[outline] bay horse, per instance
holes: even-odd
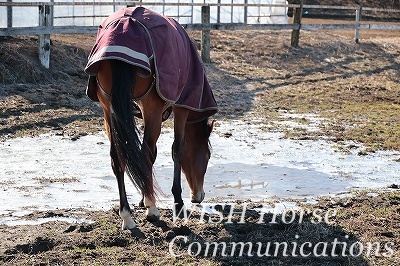
[[[174,124],[174,140],[172,146],[172,157],[174,164],[172,191],[174,198],[174,206],[179,213],[183,208],[181,181],[181,171],[185,174],[191,193],[191,202],[201,203],[205,196],[203,185],[210,154],[209,138],[214,124],[209,117],[217,111],[216,102],[209,86],[196,48],[182,27],[174,20],[141,7],[121,9],[105,20],[99,27],[96,42],[90,54],[85,71],[90,75],[87,90],[89,98],[100,103],[103,111],[105,129],[110,142],[111,165],[117,180],[120,200],[119,214],[122,219],[122,229],[133,229],[136,225],[131,216],[131,211],[127,198],[124,180],[124,172],[143,195],[140,204],[146,207],[146,218],[150,221],[158,221],[160,214],[156,206],[157,188],[152,169],[157,155],[157,141],[161,131],[162,122],[173,112]],[[134,116],[142,118],[144,127],[142,140]]]

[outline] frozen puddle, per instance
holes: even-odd
[[[271,199],[287,200],[300,199],[311,200],[323,195],[334,195],[360,189],[382,189],[391,184],[400,182],[400,153],[381,151],[365,156],[357,156],[357,149],[348,154],[335,151],[333,144],[325,141],[302,141],[283,139],[281,133],[262,131],[258,125],[249,125],[241,121],[221,122],[216,126],[211,138],[213,150],[205,181],[206,200],[213,198],[226,202],[232,202],[238,199],[266,200]],[[106,210],[119,203],[117,184],[110,165],[108,138],[103,134],[85,136],[75,141],[58,136],[45,135],[35,138],[18,138],[0,142],[0,202],[0,224],[8,224],[19,219],[21,211],[28,213],[38,210],[53,210],[65,208],[78,208]],[[172,183],[173,165],[171,157],[171,147],[173,139],[172,129],[164,129],[158,143],[158,156],[155,166],[155,175],[164,194],[158,204],[164,207],[170,207],[172,202],[170,190]],[[137,204],[141,197],[128,179],[126,183],[130,204]],[[189,189],[183,180],[183,196],[188,203]]]

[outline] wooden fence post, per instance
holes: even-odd
[[[244,24],[247,25],[248,21],[248,8],[247,3],[248,5],[248,0],[244,0],[244,5],[245,3],[244,10]]]
[[[301,0],[299,8],[294,8],[293,11],[293,24],[298,24],[299,26],[299,28],[292,31],[291,42],[291,46],[294,47],[298,47],[299,43],[299,39],[301,24],[302,15],[303,11],[303,0]]]
[[[41,63],[45,68],[49,68],[50,64],[50,34],[40,34],[39,37],[39,59]],[[39,6],[39,26],[51,26],[52,24],[52,19],[51,21],[52,14],[50,14],[51,9],[49,5],[41,5],[43,6]]]
[[[7,28],[12,28],[12,6],[7,6]],[[12,2],[12,0],[7,0],[7,2]]]
[[[204,63],[209,63],[211,62],[210,57],[210,30],[202,30],[201,41],[201,56]],[[202,6],[201,11],[201,16],[202,24],[205,25],[203,24],[209,25],[210,23],[210,6]]]
[[[356,10],[356,14],[355,29],[355,42],[358,43],[359,43],[360,26],[361,14],[362,8],[361,4],[359,8],[359,9]]]
[[[220,3],[221,5],[221,0],[218,0],[217,11],[217,21],[218,25],[220,22],[220,18],[221,8]]]

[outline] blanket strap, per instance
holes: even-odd
[[[135,103],[136,105],[136,102],[141,100],[147,96],[153,88],[155,84],[155,78],[154,78],[152,83],[147,90],[143,95],[136,98],[133,98],[133,100]],[[105,96],[110,100],[111,100],[111,95],[105,91],[105,90],[101,85],[96,75],[96,80],[97,84],[100,89],[101,93]]]
[[[152,83],[144,94],[141,96],[133,99],[132,102],[134,109],[134,115],[139,118],[142,118],[142,116],[140,108],[137,103],[139,101],[145,98],[150,92],[153,88],[155,84],[155,78],[154,78]],[[102,94],[111,101],[111,95],[105,91],[105,90],[101,85],[99,81],[97,76],[96,75],[96,80],[98,87],[99,87]],[[165,121],[169,116],[172,110],[172,108],[169,108],[163,112],[163,121]]]

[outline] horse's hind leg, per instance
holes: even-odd
[[[127,198],[126,193],[124,181],[124,170],[125,166],[122,166],[119,162],[118,156],[116,150],[115,145],[111,144],[111,147],[110,152],[111,158],[112,168],[117,179],[118,186],[120,199],[120,205],[119,214],[123,221],[122,224],[122,229],[132,229],[136,227],[136,225],[134,221],[131,216],[131,212]]]
[[[133,229],[136,225],[131,216],[129,204],[127,199],[124,181],[124,175],[125,165],[121,165],[118,156],[116,148],[113,143],[111,130],[110,115],[110,100],[104,92],[97,88],[97,96],[99,100],[103,110],[104,118],[104,124],[106,132],[110,142],[110,150],[111,162],[112,168],[117,180],[119,192],[120,201],[120,205],[119,214],[123,221],[122,224],[122,229]],[[104,87],[109,88],[111,87],[110,81],[112,80],[110,75],[111,71],[111,66],[108,61],[102,61],[102,63],[98,74],[98,78],[100,82]]]
[[[150,161],[151,165],[153,165],[156,159],[157,154],[157,150],[156,143],[158,139],[161,132],[162,117],[162,113],[165,105],[164,101],[160,98],[155,90],[152,90],[148,96],[147,96],[139,102],[142,112],[144,122],[144,126],[143,143],[142,150],[145,155]],[[156,201],[143,197],[142,201],[139,204],[147,208],[146,213],[146,219],[150,221],[155,221],[159,219],[160,213],[156,206]],[[153,175],[151,167],[149,175]]]
[[[174,198],[175,209],[179,214],[184,206],[181,194],[182,193],[181,180],[181,170],[182,162],[184,154],[184,139],[185,127],[189,112],[189,110],[181,108],[173,107],[174,115],[174,140],[172,148],[172,155],[174,163],[174,177],[173,182],[172,191]]]
[[[110,125],[106,118],[104,121],[105,128],[111,145],[110,149],[111,163],[113,171],[116,177],[119,191],[120,202],[120,206],[119,213],[123,221],[122,224],[122,229],[132,229],[136,227],[135,223],[131,216],[131,212],[127,198],[126,193],[124,181],[124,175],[125,165],[121,165],[118,156],[116,148],[112,140],[110,129]],[[108,117],[106,113],[108,111],[105,111],[105,117]]]

